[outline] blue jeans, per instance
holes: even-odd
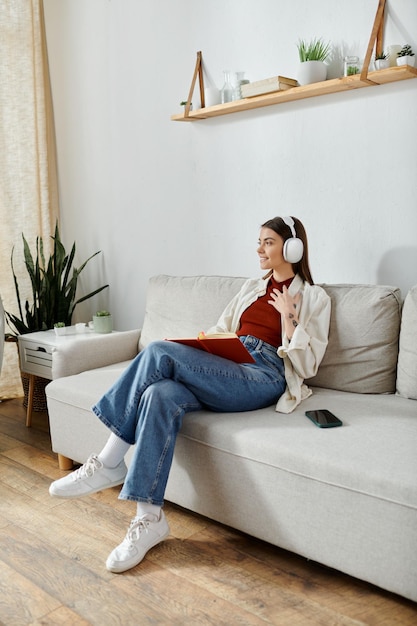
[[[122,490],[119,498],[162,505],[177,436],[185,413],[205,408],[215,412],[237,412],[254,410],[274,404],[285,389],[284,365],[275,348],[252,336],[240,338],[255,359],[256,364],[238,364],[191,347],[167,341],[156,341],[140,352],[116,382],[94,406],[93,411],[110,430],[127,443],[136,444],[134,452]]]

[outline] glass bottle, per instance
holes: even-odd
[[[223,70],[224,78],[224,84],[221,91],[221,102],[224,103],[231,102],[233,99],[233,94],[234,90],[230,80],[231,72],[230,70]]]
[[[236,72],[236,79],[234,91],[233,96],[233,100],[238,100],[242,99],[241,86],[241,85],[246,84],[247,84],[251,81],[244,79],[244,76],[245,72],[239,71],[241,72]]]
[[[347,56],[345,57],[344,58],[344,76],[349,76],[354,75],[360,73],[359,62],[359,58],[356,56]]]

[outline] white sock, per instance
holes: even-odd
[[[159,521],[160,517],[161,510],[161,506],[156,505],[144,502],[139,502],[138,500],[137,505],[137,517],[141,518],[145,516],[151,521]]]
[[[127,452],[130,447],[130,445],[113,433],[111,433],[102,451],[98,455],[98,457],[105,466],[109,468],[114,468],[118,466],[124,458]]]

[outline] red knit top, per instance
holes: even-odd
[[[254,302],[243,312],[240,322],[240,327],[237,333],[238,336],[247,335],[251,335],[258,338],[275,347],[279,347],[282,343],[281,328],[281,315],[272,305],[268,303],[272,289],[277,289],[282,292],[284,284],[288,288],[294,278],[290,278],[282,282],[278,282],[271,276],[268,282],[266,293]]]

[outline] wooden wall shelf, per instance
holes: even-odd
[[[204,108],[189,112],[188,116],[181,114],[171,115],[171,121],[193,121],[255,109],[268,106],[336,93],[395,82],[408,79],[417,78],[417,68],[409,66],[398,66],[368,73],[365,80],[361,74],[324,81],[308,85],[296,87],[283,91],[247,98],[232,102]]]

